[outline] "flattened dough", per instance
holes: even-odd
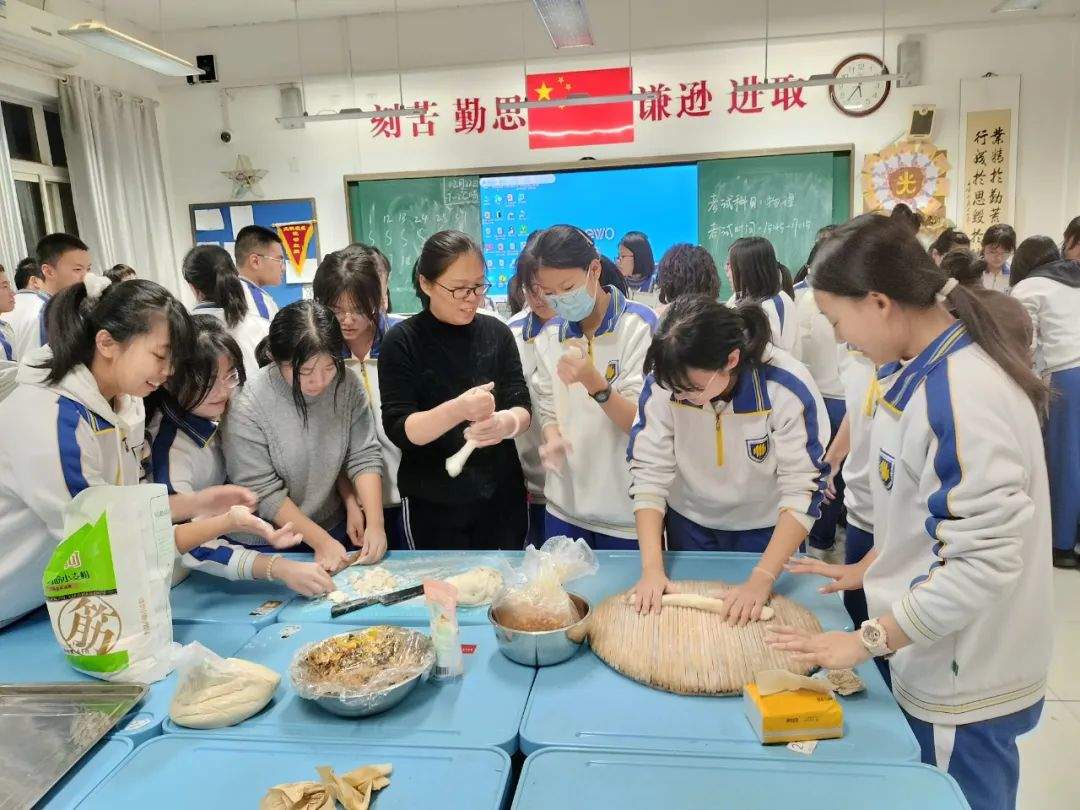
[[[348,594],[340,590],[335,590],[327,594],[327,599],[334,604],[340,604],[349,600]]]
[[[280,681],[279,673],[262,665],[241,659],[229,658],[226,662],[226,669],[205,664],[194,671],[179,684],[170,706],[170,718],[178,725],[196,729],[214,729],[238,724],[260,711],[272,698]]]
[[[358,597],[369,596],[392,592],[399,589],[399,579],[382,566],[374,566],[360,573],[350,570],[349,577],[351,587]]]
[[[503,583],[502,576],[496,569],[488,567],[477,567],[450,577],[446,580],[458,589],[458,604],[465,606],[476,606],[490,603],[501,588]]]

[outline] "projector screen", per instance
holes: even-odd
[[[568,171],[524,175],[480,177],[481,224],[488,277],[493,286],[489,294],[497,300],[506,296],[508,282],[514,272],[515,262],[531,232],[558,224],[572,224],[582,228],[594,241],[600,253],[614,260],[617,256],[619,241],[626,232],[638,229],[647,234],[657,262],[670,246],[679,242],[698,243],[698,168],[696,164],[598,170]]]

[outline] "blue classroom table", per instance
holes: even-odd
[[[746,719],[741,697],[687,697],[652,689],[624,677],[586,650],[563,664],[539,669],[521,726],[521,748],[527,755],[545,747],[593,747],[711,754],[721,756],[754,756],[781,761],[803,757],[783,746],[762,746]],[[819,742],[813,760],[918,762],[920,753],[916,739],[872,661],[857,669],[868,691],[841,700],[845,715],[845,737]],[[759,558],[755,555],[693,553],[668,555],[668,572],[673,579],[716,579],[731,582],[743,581]],[[786,575],[777,584],[776,593],[795,599],[815,613],[826,630],[848,627],[850,622],[838,598],[819,594],[820,578]],[[613,574],[603,588],[615,585]]]
[[[258,581],[232,581],[194,570],[190,576],[171,590],[170,599],[174,621],[188,623],[228,623],[245,625],[255,628],[262,628],[273,623],[285,603],[296,594],[280,582]]]
[[[140,747],[86,799],[77,805],[78,810],[115,810],[120,807],[188,810],[192,808],[256,808],[268,789],[276,784],[319,779],[315,766],[329,765],[340,775],[363,765],[392,763],[391,784],[373,796],[373,806],[379,810],[413,810],[436,807],[442,810],[500,810],[504,803],[512,765],[505,751],[489,748],[398,747],[389,744],[303,740],[274,740],[194,735],[164,735]]]
[[[69,810],[74,807],[111,773],[134,749],[134,744],[130,738],[122,737],[110,737],[101,741],[73,768],[63,778],[40,803],[40,807],[58,810]]]
[[[46,611],[42,609],[0,631],[0,683],[58,682],[95,681],[92,677],[78,672],[69,665],[53,634]],[[161,733],[162,725],[168,714],[178,675],[174,673],[163,680],[151,685],[145,699],[117,724],[114,735],[131,738],[136,745]],[[233,656],[254,634],[255,630],[250,625],[174,624],[174,640],[182,644],[197,641],[223,657]]]
[[[813,761],[816,756],[781,762],[766,758],[723,758],[697,755],[586,749],[547,748],[526,759],[511,810],[593,810],[597,808],[617,808],[621,810],[652,810],[656,808],[737,807],[741,810],[775,810],[782,807],[803,810],[864,810],[869,807],[893,810],[968,810],[969,806],[954,780],[934,768],[919,764],[867,762],[857,764]]]
[[[474,653],[464,656],[465,674],[461,680],[439,683],[421,683],[397,706],[384,713],[366,718],[342,718],[296,695],[288,673],[293,656],[304,645],[351,629],[340,625],[320,624],[294,625],[276,624],[259,632],[236,656],[268,667],[282,674],[282,680],[270,705],[255,716],[234,727],[199,733],[222,739],[228,737],[332,739],[358,744],[387,744],[417,746],[498,747],[512,754],[518,750],[518,729],[536,670],[513,663],[498,651],[492,628],[475,626],[461,628],[461,643],[477,645]],[[166,720],[165,731],[169,734],[194,734]],[[426,634],[428,625],[416,628]]]

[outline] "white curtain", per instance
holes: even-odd
[[[7,269],[9,281],[14,285],[13,275],[16,264],[28,254],[19,214],[13,175],[10,162],[5,130],[0,121],[0,264]]]
[[[80,235],[89,245],[95,267],[102,270],[120,262],[131,265],[140,277],[153,279],[175,293],[178,282],[154,101],[122,93],[70,75],[60,82],[61,121]]]

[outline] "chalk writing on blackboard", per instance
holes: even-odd
[[[479,178],[475,176],[461,176],[443,178],[443,201],[445,205],[479,205],[480,201],[479,192]]]

